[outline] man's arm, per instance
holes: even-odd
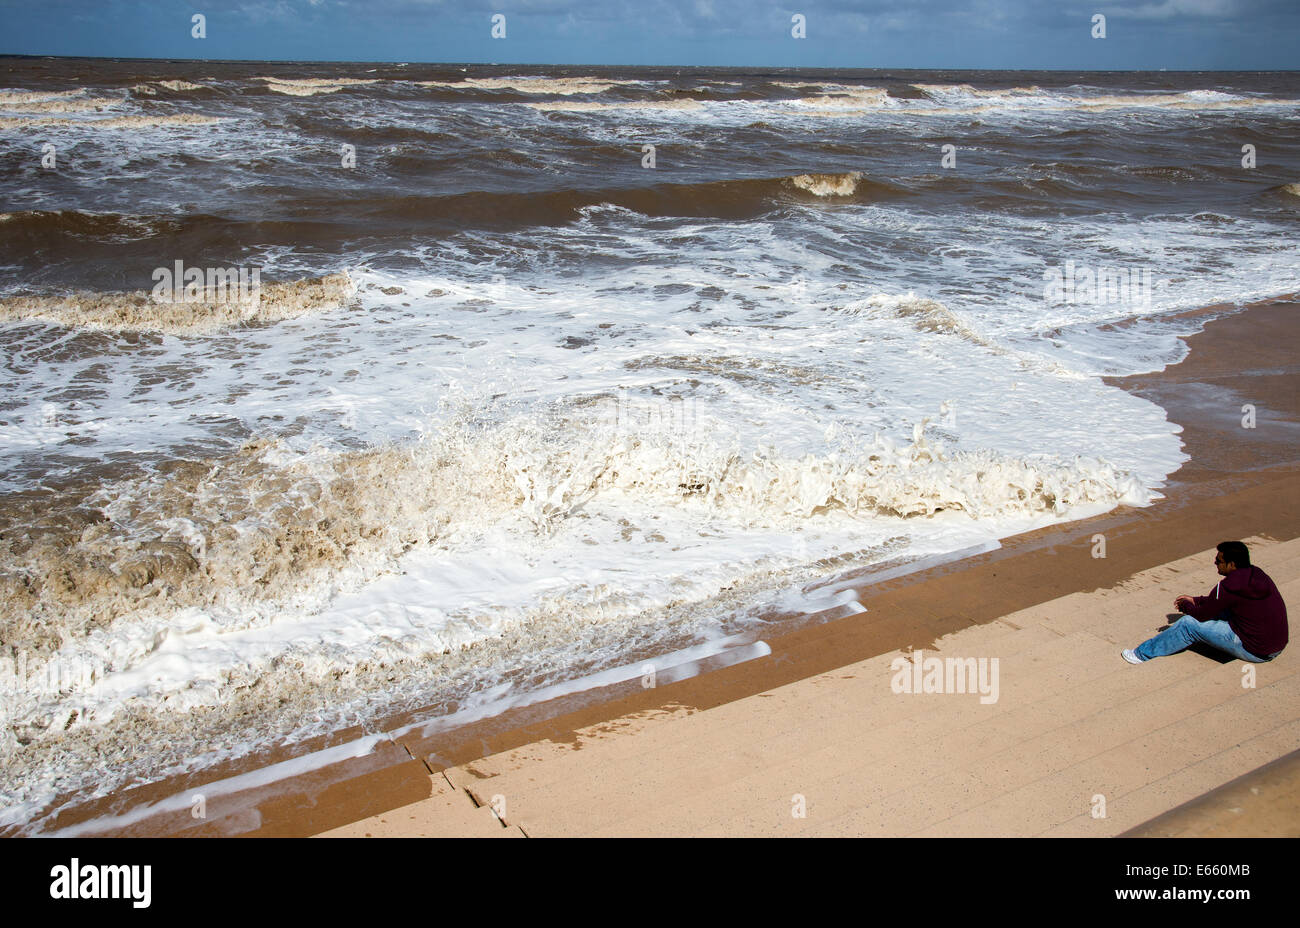
[[[1242,595],[1246,587],[1245,578],[1247,569],[1239,569],[1222,580],[1204,597],[1179,597],[1183,604],[1180,608],[1186,613],[1202,621],[1213,619],[1226,610],[1234,610],[1255,601]]]

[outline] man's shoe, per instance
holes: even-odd
[[[1120,653],[1124,660],[1132,664],[1139,664],[1145,661],[1137,655],[1134,649],[1125,649]]]

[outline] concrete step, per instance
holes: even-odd
[[[898,805],[894,798],[920,783],[923,795],[934,792],[930,785],[936,776],[951,775],[955,758],[994,757],[1036,732],[1065,726],[1116,696],[1117,688],[1101,681],[1113,680],[1120,684],[1117,692],[1146,693],[1155,680],[1127,673],[1133,667],[1122,662],[1110,643],[1080,635],[1070,640],[1071,652],[1060,656],[1044,655],[1049,662],[1040,672],[1023,680],[1018,696],[1014,690],[997,705],[1008,710],[972,719],[954,718],[955,727],[942,724],[952,710],[934,713],[920,725],[877,732],[880,744],[847,743],[828,747],[822,757],[792,757],[786,767],[736,786],[737,793],[744,793],[747,799],[731,801],[724,795],[707,797],[715,812],[707,819],[713,823],[705,834],[790,833],[792,829],[820,828],[866,802]],[[818,799],[804,822],[792,822],[790,812],[791,795],[796,792]],[[758,817],[767,822],[771,830],[749,830],[746,806],[760,802],[768,813]],[[879,834],[897,833],[898,819],[887,816]],[[837,752],[848,758],[880,758],[850,764],[836,759]],[[850,827],[845,834],[861,833]]]
[[[1199,675],[1196,665],[1170,662],[1157,677],[1130,673],[1158,666],[1137,668],[1111,656],[1112,645],[1100,641],[1097,648],[1079,653],[1079,662],[1095,660],[1094,679],[1082,674],[1075,686],[1038,687],[1014,713],[988,718],[945,739],[932,741],[927,752],[911,760],[915,766],[894,773],[867,766],[836,778],[823,779],[818,788],[822,806],[816,814],[810,813],[802,831],[813,834],[901,834],[907,828],[942,819],[998,794],[1005,787],[977,776],[971,765],[999,758],[1014,758],[1025,752],[1021,745],[1037,734],[1072,731],[1081,720],[1120,699],[1142,700],[1152,691],[1179,677],[1194,678]],[[717,833],[734,833],[743,824],[736,820]]]
[[[547,802],[530,805],[523,814],[533,829],[548,829],[552,820],[565,822],[566,833],[586,833],[609,824],[612,833],[655,833],[620,830],[626,827],[648,828],[653,821],[680,820],[702,824],[737,802],[743,807],[754,781],[768,783],[771,768],[786,768],[793,762],[803,768],[796,775],[786,770],[784,780],[793,778],[797,788],[781,791],[787,803],[791,794],[846,767],[860,766],[862,756],[888,756],[895,745],[921,736],[939,743],[949,731],[1002,712],[1017,700],[1004,689],[998,704],[984,706],[975,694],[900,696],[889,691],[886,700],[859,709],[846,699],[835,715],[818,718],[815,723],[796,715],[793,725],[773,732],[742,728],[723,733],[705,748],[684,756],[702,758],[688,766],[669,758],[656,768],[623,771],[627,782],[636,782],[635,797],[625,803],[590,783],[590,789],[569,791]],[[1083,634],[1071,639],[1039,640],[1041,630],[1023,637],[1040,642],[1022,654],[999,658],[1002,678],[1021,677],[1014,687],[1033,687],[1032,676],[1040,676],[1042,687],[1057,686],[1073,672],[1067,664],[1089,642],[1098,656],[1113,649]],[[880,687],[888,687],[888,666],[881,657]],[[935,713],[933,701],[942,699],[954,708]],[[981,654],[982,648],[972,640],[963,652]],[[1099,662],[1094,658],[1077,666],[1091,668]],[[663,833],[675,833],[673,824]]]
[[[1036,835],[1086,812],[1093,796],[1120,797],[1215,755],[1221,745],[1237,743],[1277,728],[1279,718],[1295,719],[1300,703],[1291,677],[1244,695],[1223,696],[1230,686],[1219,687],[1217,693],[1197,688],[1195,677],[1170,690],[1171,703],[1162,709],[1161,720],[1176,717],[1162,726],[1096,753],[1107,732],[1133,733],[1123,726],[1140,722],[1131,704],[1098,714],[1095,725],[1073,725],[1073,731],[1056,735],[1051,743],[1027,744],[1021,760],[1029,761],[1046,756],[1053,759],[1057,768],[1042,774],[1048,763],[1025,763],[1021,786],[1001,778],[997,782],[999,796],[915,833],[919,836]],[[1138,824],[1144,817],[1122,815],[1110,809],[1121,829]],[[987,772],[971,767],[968,772],[983,779]],[[1208,781],[1198,788],[1202,791],[1218,784]],[[1176,701],[1184,702],[1181,713]]]
[[[1300,721],[1292,721],[1227,749],[1118,798],[1121,815],[1110,815],[1113,805],[1107,807],[1107,816],[1081,815],[1046,830],[1040,837],[1102,837],[1124,833],[1131,818],[1146,816],[1145,821],[1207,794],[1198,791],[1204,782],[1224,783],[1243,776],[1285,754],[1300,749]],[[1185,836],[1281,836],[1287,828],[1289,836],[1295,836],[1300,809],[1299,783],[1292,781],[1290,793],[1284,794],[1274,790],[1264,797],[1251,822],[1197,823],[1218,826],[1211,830],[1191,829],[1180,833]],[[1287,822],[1282,832],[1276,829]],[[1291,796],[1288,814],[1287,796]]]
[[[1163,610],[1145,611],[1121,607],[1112,612],[1102,611],[1093,603],[1091,607],[1083,599],[1070,601],[1068,598],[1038,607],[1038,612],[1011,619],[1028,625],[1037,624],[1063,635],[1084,631],[1120,647],[1138,643],[1148,637],[1162,622]]]
[[[1191,674],[1176,684],[1161,688],[1163,695],[1139,690],[1126,699],[1106,686],[1098,692],[1103,710],[1022,742],[1013,750],[993,758],[959,765],[971,785],[967,798],[989,800],[1086,759],[1083,755],[1105,751],[1161,729],[1172,718],[1184,718],[1189,711],[1198,712],[1232,698],[1234,681],[1230,678],[1224,686],[1222,667],[1214,663],[1207,669]],[[1077,792],[1064,796],[1064,802],[1085,803],[1102,790],[1097,785],[1084,796]],[[1199,668],[1195,662],[1206,660],[1190,654],[1184,662],[1168,659],[1163,663]],[[920,826],[937,825],[943,818],[924,820],[915,815],[911,820]],[[982,834],[1005,834],[989,827],[993,819],[986,815]],[[953,803],[951,815],[960,814],[962,804],[973,808],[978,802]],[[1069,814],[1087,811],[1087,806],[1075,804]],[[1220,685],[1214,686],[1208,678],[1218,674]],[[1129,675],[1131,681],[1141,680],[1137,675]]]
[[[723,786],[679,798],[603,829],[599,834],[663,835],[680,833],[685,822],[695,822],[693,833],[716,834],[745,833],[747,818],[757,817],[768,826],[755,833],[789,834],[803,825],[790,814],[796,793],[814,805],[809,815],[825,814],[835,804],[825,785],[840,776],[865,774],[877,789],[899,789],[947,762],[951,744],[994,719],[1011,720],[1008,727],[1014,733],[1021,710],[1016,707],[1038,689],[1085,686],[1087,677],[1101,674],[1113,647],[1083,634],[1025,654],[1020,662],[1001,662],[1003,690],[996,705],[982,705],[977,697],[956,695],[898,696],[895,703],[899,710],[919,708],[919,712],[896,711],[876,724],[863,724],[850,716],[835,727],[819,729],[809,745],[782,738],[769,745],[770,762]],[[943,700],[944,711],[935,711],[936,700]],[[1018,681],[1007,691],[1010,678]]]
[[[1280,577],[1293,577],[1300,573],[1300,544],[1291,541],[1288,545],[1295,545],[1295,550],[1288,550],[1286,546],[1281,545],[1262,551],[1252,553],[1252,560],[1257,563],[1263,570],[1276,580]]]
[[[688,753],[697,748],[708,751],[713,740],[738,724],[760,731],[783,731],[805,727],[809,721],[834,707],[826,698],[826,689],[844,687],[846,677],[853,675],[859,678],[846,688],[841,701],[851,699],[858,712],[873,703],[892,699],[890,664],[896,653],[820,675],[700,713],[679,712],[668,725],[644,726],[635,723],[604,727],[590,740],[581,741],[577,747],[555,742],[540,742],[499,754],[447,771],[453,780],[466,786],[499,792],[507,788],[519,791],[512,781],[484,782],[522,771],[531,787],[537,790],[569,783],[572,777],[597,764],[627,762],[642,764],[662,756]],[[1007,655],[1040,643],[1060,640],[1056,634],[1040,629],[1028,632],[996,624],[988,628],[989,642],[1000,641]]]

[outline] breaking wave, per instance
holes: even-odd
[[[844,304],[838,311],[845,314],[872,317],[895,317],[908,320],[917,331],[952,334],[979,345],[1000,351],[1005,350],[981,334],[940,302],[909,293],[905,295],[874,294],[869,297]]]
[[[947,510],[978,518],[1064,512],[1076,505],[1148,500],[1138,480],[1102,462],[1017,458],[985,451],[951,451],[924,436],[925,421],[915,427],[910,444],[879,437],[820,456],[786,457],[771,449],[732,447],[707,439],[687,442],[657,434],[622,434],[599,412],[556,414],[547,421],[527,415],[488,425],[466,408],[436,435],[415,443],[348,452],[294,452],[276,440],[253,440],[227,458],[175,462],[158,473],[60,498],[11,496],[0,515],[1,638],[13,647],[42,654],[126,615],[191,606],[245,607],[262,601],[324,604],[345,566],[370,576],[395,570],[396,559],[412,548],[455,544],[487,525],[509,524],[524,534],[546,537],[569,519],[610,499],[657,509],[671,508],[741,526],[795,528],[833,509],[859,516],[926,518]]]
[[[459,81],[417,81],[418,86],[457,89],[495,91],[506,90],[530,94],[546,94],[565,95],[601,93],[622,85],[616,82],[584,77],[564,78],[549,78],[503,77],[499,78],[472,78]]]
[[[348,87],[378,83],[377,79],[342,78],[334,79],[295,79],[268,77],[258,78],[265,83],[268,89],[278,93],[295,96],[308,96],[336,92]]]
[[[0,91],[0,106],[5,106],[9,104],[24,104],[43,101],[72,98],[83,95],[85,91],[81,89],[74,89],[63,91],[13,90]]]
[[[95,112],[122,103],[118,98],[98,97],[77,97],[60,96],[51,98],[1,104],[0,109],[12,113],[76,113]]]
[[[347,272],[315,278],[264,284],[259,289],[243,294],[234,291],[229,298],[187,302],[159,302],[147,291],[115,292],[84,292],[61,296],[17,296],[0,299],[0,322],[36,320],[77,328],[113,331],[156,332],[174,334],[206,334],[239,325],[276,322],[339,308],[354,295],[356,288]]]
[[[543,111],[572,112],[589,112],[631,110],[679,110],[692,111],[704,109],[700,101],[692,99],[669,99],[611,102],[566,100],[562,101],[536,102],[525,103],[524,106]]]
[[[913,85],[932,100],[948,107],[962,108],[974,105],[974,111],[981,111],[988,106],[1051,110],[1076,109],[1093,112],[1142,107],[1158,107],[1199,110],[1247,108],[1295,105],[1295,100],[1257,99],[1219,91],[1197,90],[1169,93],[1096,93],[1090,88],[1044,89],[1036,85],[1005,88],[977,88],[970,85],[917,84]]]
[[[808,174],[791,177],[794,186],[820,197],[835,196],[852,196],[856,191],[863,174],[857,171],[839,174]]]
[[[177,92],[206,89],[203,85],[183,80],[160,80],[150,83],[138,84],[131,88],[133,93],[149,96],[156,95],[159,88]]]
[[[0,129],[19,129],[27,127],[50,128],[82,128],[102,130],[119,129],[140,129],[208,125],[220,122],[220,117],[186,113],[180,114],[149,116],[139,115],[115,116],[104,118],[70,119],[51,117],[24,118],[16,117],[0,117]]]
[[[797,102],[823,108],[842,108],[871,109],[895,105],[895,101],[886,89],[875,87],[857,87],[841,85],[821,85],[822,93],[803,97]]]

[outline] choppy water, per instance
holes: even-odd
[[[111,789],[131,776],[148,777],[422,705],[445,713],[763,626],[756,616],[837,572],[980,546],[1028,527],[1148,500],[1185,458],[1162,409],[1103,384],[1100,376],[1157,369],[1182,357],[1180,336],[1199,325],[1171,312],[1300,290],[1300,89],[1293,74],[1113,74],[790,72],[2,60],[0,64],[0,492],[0,632],[15,669],[3,691],[6,821],[27,820],[55,789]],[[256,269],[264,285],[254,301],[155,302],[156,270],[183,267]],[[1089,275],[1118,272],[1124,285],[1090,300]],[[1076,286],[1046,292],[1053,270]]]

